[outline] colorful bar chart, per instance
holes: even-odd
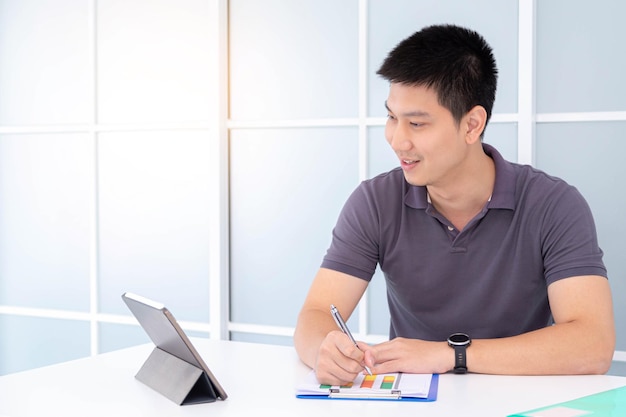
[[[395,381],[395,376],[391,375],[386,375],[383,379],[383,380],[380,387],[382,389],[392,389]]]
[[[374,389],[375,385],[381,389],[386,390],[392,390],[396,381],[396,375],[365,375],[360,383],[359,388],[364,389]],[[340,388],[350,388],[354,387],[352,382],[345,385],[340,386]],[[322,389],[328,389],[332,388],[331,385],[321,384],[320,387]],[[380,385],[376,384],[377,379],[380,380]],[[382,377],[382,380],[379,378]]]
[[[332,385],[324,384],[320,384],[320,388],[323,389],[328,389],[332,388]],[[345,385],[341,385],[340,388],[352,388],[353,384],[353,382],[351,382]]]
[[[360,388],[372,388],[375,380],[376,380],[376,375],[366,375],[363,380],[360,386]]]

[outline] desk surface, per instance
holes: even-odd
[[[309,370],[299,361],[293,348],[289,347],[236,342],[218,341],[195,338],[191,340],[230,396],[227,400],[206,404],[179,406],[136,380],[134,376],[154,347],[148,344],[88,358],[0,377],[0,417],[17,416],[196,416],[243,416],[264,410],[280,416],[316,416],[341,415],[378,416],[398,412],[402,415],[436,416],[461,415],[465,417],[503,416],[560,402],[626,385],[626,378],[611,376],[553,376],[533,377],[447,374],[440,376],[438,401],[430,403],[383,401],[352,401],[296,399],[295,388]]]

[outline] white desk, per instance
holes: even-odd
[[[251,416],[254,412],[269,411],[274,416],[380,416],[393,414],[425,417],[432,416],[502,416],[559,402],[626,385],[626,378],[611,376],[527,377],[447,374],[440,376],[438,401],[430,403],[383,401],[306,400],[295,398],[295,387],[309,370],[299,361],[293,348],[237,342],[223,342],[195,338],[191,340],[230,396],[227,400],[197,405],[179,406],[136,380],[134,376],[152,350],[153,345],[144,345],[88,358],[0,377],[0,417],[17,416],[193,416]]]

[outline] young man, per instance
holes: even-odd
[[[298,319],[293,342],[302,361],[314,369],[321,383],[338,384],[353,380],[367,366],[374,373],[400,372],[419,373],[471,372],[497,374],[569,374],[606,373],[616,344],[611,294],[590,208],[575,188],[534,168],[506,162],[494,148],[481,142],[495,99],[497,72],[491,49],[479,34],[454,25],[428,26],[400,43],[389,55],[377,73],[390,82],[385,137],[397,155],[401,167],[362,183],[346,202],[333,233],[333,241],[314,280]],[[390,313],[390,340],[372,347],[360,341],[357,349],[338,328],[329,311],[332,303],[346,319],[352,314],[378,264],[385,275]]]

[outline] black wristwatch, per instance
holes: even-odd
[[[449,346],[455,350],[455,360],[454,373],[459,374],[464,374],[467,372],[466,349],[471,343],[471,339],[467,334],[461,333],[454,333],[448,337],[447,341]]]

